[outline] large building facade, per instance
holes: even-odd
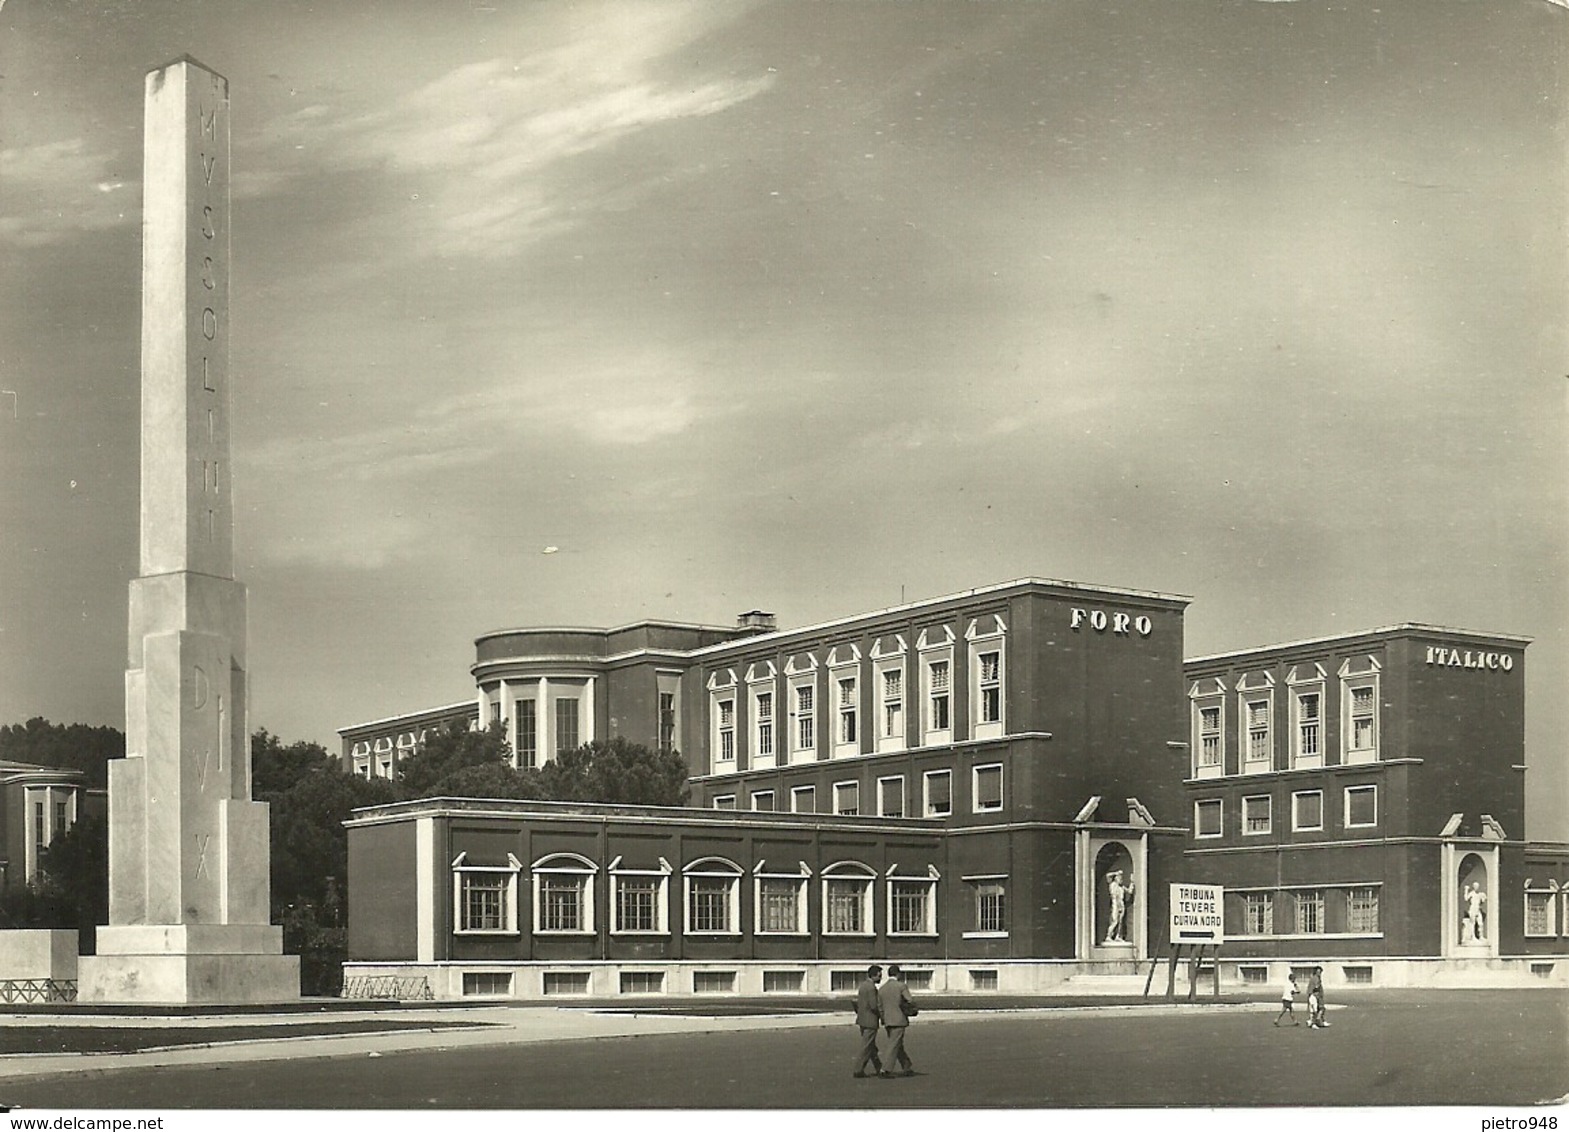
[[[1569,915],[1569,851],[1524,843],[1523,639],[1413,626],[1184,661],[1182,596],[1028,579],[787,631],[755,611],[726,628],[648,622],[614,629],[511,629],[478,638],[473,701],[343,729],[345,769],[389,775],[426,729],[455,719],[503,725],[519,766],[536,766],[585,741],[616,736],[680,751],[689,765],[692,806],[666,809],[435,798],[360,811],[350,823],[350,977],[423,977],[438,995],[833,991],[871,958],[899,959],[931,988],[1040,991],[1117,972],[1167,952],[1169,883],[1218,883],[1227,889],[1222,975],[1244,981],[1270,979],[1282,965],[1332,960],[1345,981],[1413,982],[1494,972],[1561,979]]]
[[[0,891],[36,882],[45,853],[54,839],[69,830],[82,817],[106,812],[104,790],[88,788],[85,773],[78,770],[0,760]]]

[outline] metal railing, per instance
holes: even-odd
[[[20,979],[0,980],[0,1003],[35,1003],[74,1002],[77,997],[77,980],[38,979]]]
[[[372,975],[346,978],[340,996],[345,999],[426,1000],[435,1000],[427,976]]]

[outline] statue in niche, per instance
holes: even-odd
[[[1462,895],[1465,911],[1461,929],[1461,943],[1483,942],[1486,938],[1486,895],[1480,882],[1471,882],[1465,886]]]
[[[1126,942],[1126,914],[1127,906],[1134,894],[1134,885],[1131,879],[1124,882],[1122,870],[1115,870],[1107,874],[1107,888],[1109,896],[1109,919],[1105,943]]]

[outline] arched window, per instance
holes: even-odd
[[[594,933],[594,912],[593,881],[598,866],[580,855],[563,853],[545,857],[533,863],[533,930],[535,934],[581,935]]]
[[[872,891],[875,874],[873,869],[859,862],[843,861],[825,867],[822,875],[823,897],[823,934],[829,935],[869,936],[873,934],[873,916]]]
[[[693,862],[684,868],[685,902],[685,933],[693,935],[739,935],[739,881],[742,871],[739,866],[724,858],[708,857]]]

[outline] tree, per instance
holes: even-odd
[[[111,760],[125,755],[125,736],[113,727],[78,724],[62,725],[53,724],[41,717],[34,717],[24,724],[0,726],[0,759],[37,765],[77,769],[85,772],[90,786],[103,787],[107,782],[107,764]]]
[[[437,796],[473,798],[536,799],[547,797],[536,771],[517,771],[505,762],[492,762],[463,767],[445,774],[438,782],[430,795]]]
[[[286,790],[307,774],[328,770],[340,770],[340,762],[318,743],[298,741],[285,746],[280,739],[261,727],[251,737],[252,774],[252,795],[259,800],[268,800]]]
[[[689,800],[688,769],[680,754],[673,750],[657,750],[616,736],[606,740],[597,740],[561,754],[556,760],[537,771],[542,797],[559,800],[671,806],[683,805]]]
[[[30,884],[11,886],[0,899],[0,927],[78,929],[83,953],[94,952],[96,926],[108,920],[108,826],[104,816],[86,815],[52,841],[40,858],[38,873]]]
[[[315,744],[297,743],[285,747],[264,732],[258,732],[253,747],[281,781],[289,772],[297,775],[294,780],[265,799],[270,805],[271,920],[284,926],[284,951],[301,956],[302,988],[305,994],[336,994],[341,985],[341,964],[346,958],[346,932],[341,910],[347,883],[347,832],[343,824],[356,808],[401,800],[399,785],[384,779],[367,779],[346,773]]]
[[[491,777],[482,780],[494,782],[506,781],[501,771],[518,774],[510,768],[511,751],[500,723],[484,731],[472,730],[463,722],[455,722],[428,735],[416,752],[399,764],[399,784],[407,798],[433,797],[453,793],[448,784],[461,781],[453,777],[467,768],[488,767]],[[508,793],[509,797],[526,796]]]

